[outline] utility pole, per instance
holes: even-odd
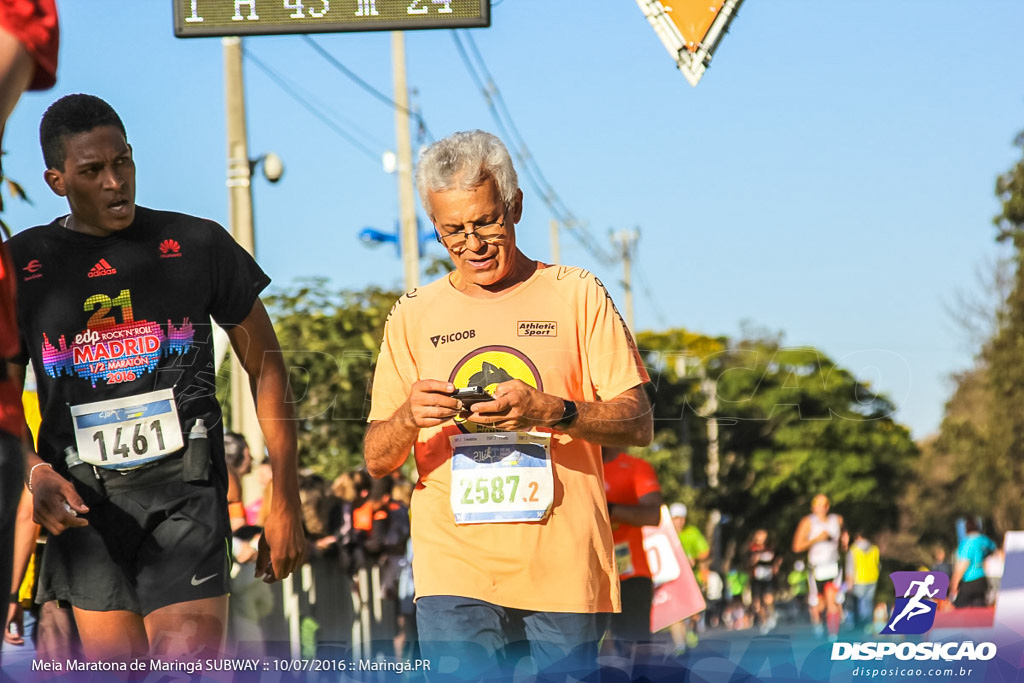
[[[406,77],[406,67],[404,33],[400,31],[392,31],[392,59],[393,67],[396,135],[400,233],[399,238],[403,263],[405,289],[409,291],[417,287],[419,276],[419,250],[413,182],[411,140],[409,120],[409,101]]]
[[[551,219],[550,224],[551,259],[553,265],[561,265],[559,237],[559,223],[557,219]]]
[[[701,371],[701,389],[705,396],[707,401],[700,414],[707,419],[708,459],[706,470],[709,488],[717,501],[719,490],[719,483],[720,461],[718,424],[716,418],[718,406],[716,381],[707,377],[702,366]],[[716,507],[711,510],[706,530],[708,538],[712,538],[712,565],[716,570],[721,569],[722,555],[720,527],[721,511]]]
[[[631,270],[632,254],[634,246],[639,237],[639,230],[621,230],[611,235],[612,242],[620,247],[620,256],[623,263],[624,275],[623,279],[625,320],[631,332],[635,331],[634,320],[633,298]]]
[[[255,256],[253,205],[251,186],[251,169],[248,151],[241,39],[237,37],[223,37],[226,112],[227,118],[227,184],[229,196],[229,228],[234,239],[251,254]],[[264,460],[264,440],[256,415],[256,411],[247,374],[236,356],[231,353],[231,430],[244,436],[257,462]]]

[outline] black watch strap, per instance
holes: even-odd
[[[563,398],[563,403],[564,411],[562,417],[553,426],[555,429],[564,430],[570,427],[576,420],[578,416],[578,411],[575,402]]]

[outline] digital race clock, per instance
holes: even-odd
[[[446,28],[486,27],[490,25],[490,0],[173,0],[175,36],[179,38],[304,33],[402,30]]]

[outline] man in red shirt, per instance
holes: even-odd
[[[0,589],[3,593],[2,613],[8,623],[14,615],[9,610],[8,593],[13,571],[16,515],[23,488],[24,461],[21,450],[21,442],[25,429],[20,386],[9,374],[7,359],[18,354],[19,343],[15,314],[15,289],[10,261],[4,243],[0,257]],[[6,122],[24,90],[45,90],[55,84],[59,41],[58,19],[54,0],[3,0],[0,4],[0,152]],[[0,180],[4,177],[0,157]],[[0,196],[0,212],[4,206]]]
[[[643,543],[642,526],[658,525],[663,501],[657,476],[652,466],[642,459],[625,454],[615,448],[603,447],[602,452],[606,495],[610,520],[612,524],[615,557],[620,583],[622,612],[611,614],[610,630],[615,643],[650,642],[651,634],[650,619],[654,587]]]

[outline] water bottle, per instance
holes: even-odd
[[[207,483],[210,475],[210,450],[208,432],[203,418],[198,418],[189,433],[189,444],[184,456],[183,469],[183,481],[193,483]]]
[[[72,480],[82,485],[76,488],[83,496],[87,505],[90,503],[89,496],[82,491],[82,487],[100,496],[104,495],[104,488],[99,474],[92,465],[82,460],[74,446],[70,446],[65,449],[65,463],[68,469],[68,473]],[[70,507],[65,504],[68,511],[74,514]]]

